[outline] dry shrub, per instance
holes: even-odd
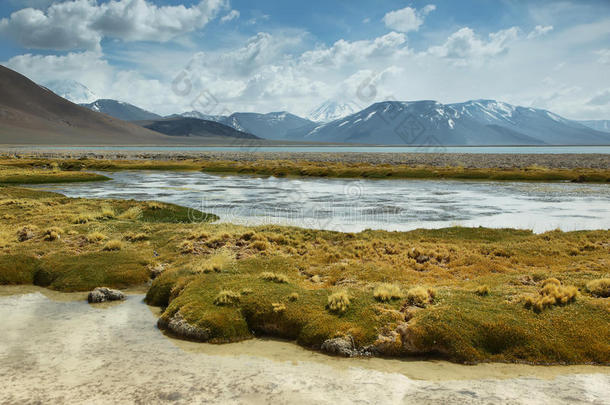
[[[139,206],[135,206],[128,209],[119,215],[120,220],[121,219],[128,220],[137,220],[142,214],[142,210]]]
[[[536,312],[540,312],[547,308],[557,305],[564,305],[574,301],[578,294],[578,289],[573,286],[564,286],[555,278],[550,278],[543,281],[538,295],[525,297],[525,307],[533,309]]]
[[[605,278],[603,279],[599,279],[591,281],[586,285],[588,291],[593,295],[597,297],[607,298],[610,297],[610,278]]]
[[[476,288],[475,293],[480,296],[487,296],[490,294],[490,290],[489,286],[485,285],[481,285]]]
[[[103,248],[104,251],[117,251],[122,249],[123,247],[123,243],[119,240],[114,239],[116,240],[111,240],[106,243]]]
[[[424,308],[429,304],[433,302],[437,292],[433,289],[427,289],[423,287],[419,286],[411,289],[407,292],[407,303],[410,305],[416,306]]]
[[[288,277],[286,275],[279,273],[268,272],[264,272],[260,274],[260,278],[264,279],[262,280],[278,283],[288,283],[289,281]]]
[[[286,310],[286,306],[282,303],[272,303],[272,308],[274,313],[281,313],[285,311]]]
[[[394,284],[387,283],[383,283],[375,287],[373,294],[376,300],[382,302],[388,302],[392,300],[399,299],[403,297],[400,287]]]
[[[299,294],[295,292],[294,292],[290,294],[289,293],[288,300],[293,302],[298,300],[299,298]]]
[[[229,306],[237,304],[240,300],[240,294],[229,290],[223,290],[214,298],[214,304],[218,306]]]
[[[345,291],[340,291],[332,294],[328,297],[327,306],[326,306],[329,311],[337,313],[342,313],[346,312],[350,304],[350,299],[348,293]]]
[[[86,237],[86,239],[89,243],[93,243],[101,241],[106,239],[107,237],[103,233],[99,232],[96,231],[96,232],[89,233]]]

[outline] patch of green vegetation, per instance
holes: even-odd
[[[293,339],[305,347],[319,348],[325,340],[349,335],[359,348],[373,348],[385,356],[431,355],[462,362],[493,361],[521,361],[537,363],[610,363],[610,302],[607,297],[609,231],[549,232],[539,235],[520,230],[452,227],[447,229],[404,232],[367,231],[353,234],[278,226],[246,227],[221,223],[192,222],[184,208],[157,202],[73,199],[54,193],[0,186],[0,284],[35,284],[63,291],[85,291],[100,286],[120,288],[144,284],[154,272],[155,277],[145,299],[149,304],[163,307],[162,319],[169,320],[178,312],[187,323],[208,330],[211,342],[231,342],[263,335]],[[556,303],[538,312],[525,307],[528,297],[553,297]],[[103,250],[112,241],[121,248]],[[73,221],[82,215],[87,221]]]
[[[94,159],[18,159],[2,158],[0,164],[8,167],[31,168],[43,168],[54,167],[59,170],[66,171],[96,170],[100,171],[143,170],[187,171],[196,170],[218,174],[239,174],[263,176],[288,177],[366,178],[373,179],[445,179],[501,181],[544,181],[548,182],[565,181],[584,183],[610,183],[610,169],[558,169],[535,166],[523,168],[467,168],[455,166],[441,167],[355,163],[279,160],[237,161],[187,159],[188,160],[116,160]]]

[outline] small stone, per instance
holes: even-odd
[[[125,299],[125,295],[121,291],[117,290],[110,289],[105,287],[98,287],[91,291],[88,295],[88,303],[100,303],[108,301],[116,301]]]

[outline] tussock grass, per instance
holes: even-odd
[[[117,239],[114,239],[109,241],[104,245],[103,250],[106,251],[117,251],[123,249],[124,245],[121,241]]]
[[[400,289],[400,287],[394,284],[387,283],[383,283],[375,287],[373,294],[376,300],[382,302],[388,302],[394,300],[400,299],[404,296]]]
[[[298,300],[299,298],[299,294],[295,292],[292,293],[287,296],[288,300],[294,302]]]
[[[286,312],[286,305],[282,303],[272,303],[272,309],[274,313],[283,313],[285,310]]]
[[[142,208],[137,206],[133,207],[131,207],[126,210],[119,215],[118,216],[119,219],[126,220],[136,220],[142,216]]]
[[[338,291],[328,296],[327,303],[327,309],[331,312],[341,314],[345,313],[348,309],[351,303],[349,295],[346,291]]]
[[[489,286],[485,285],[480,285],[482,286],[478,286],[475,290],[475,293],[480,296],[487,296],[490,294],[490,290]]]
[[[89,233],[86,237],[86,239],[89,243],[93,243],[102,241],[108,238],[107,237],[106,235],[100,232],[96,231]]]
[[[537,312],[541,312],[545,309],[550,308],[554,306],[567,304],[576,300],[578,293],[578,289],[573,286],[563,286],[559,280],[555,278],[550,278],[543,281],[538,295],[525,297],[525,307],[530,308]]]
[[[436,295],[436,291],[434,289],[426,288],[420,286],[409,289],[406,296],[408,305],[411,305],[424,308],[433,302]]]
[[[47,241],[55,241],[60,239],[62,234],[64,234],[64,230],[58,227],[52,227],[46,230],[45,230],[43,238]]]
[[[145,233],[140,232],[142,233],[132,233],[126,234],[124,238],[128,241],[131,242],[137,242],[144,241],[149,239],[149,236]]]
[[[241,296],[239,293],[234,292],[230,290],[222,290],[218,294],[214,300],[214,305],[221,306],[228,306],[237,304],[240,300]]]
[[[604,279],[599,279],[591,281],[586,285],[588,291],[593,295],[597,297],[607,298],[610,297],[610,278],[602,278]]]
[[[260,274],[260,278],[266,281],[268,281],[276,283],[288,283],[289,281],[288,277],[286,275],[278,273],[268,272],[264,272]]]

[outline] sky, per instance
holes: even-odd
[[[460,0],[403,1],[399,0],[311,0],[307,1],[263,0],[4,0],[0,1],[0,63],[23,74],[41,84],[79,82],[100,98],[114,98],[163,115],[195,110],[206,114],[223,115],[238,111],[268,112],[287,111],[303,116],[327,100],[351,103],[362,108],[380,100],[436,100],[445,104],[475,99],[495,99],[518,105],[547,109],[570,119],[610,119],[610,0]]]

